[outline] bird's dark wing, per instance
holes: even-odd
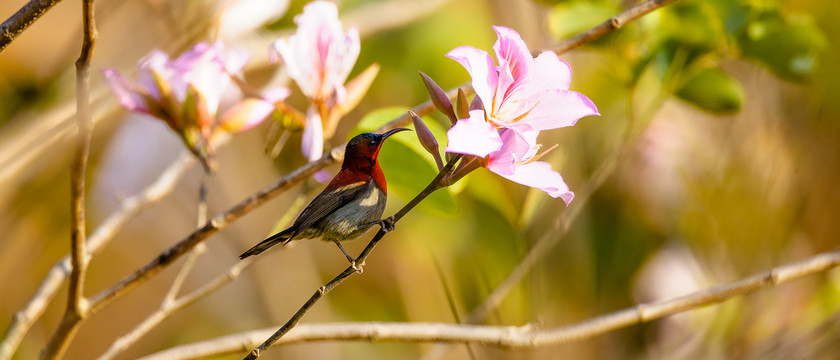
[[[344,186],[322,192],[304,209],[296,220],[293,226],[295,232],[288,238],[291,240],[302,231],[308,228],[339,208],[349,203],[364,193],[371,184],[372,180],[367,180],[354,183]]]

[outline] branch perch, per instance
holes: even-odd
[[[570,342],[593,337],[614,330],[662,318],[666,316],[723,302],[735,297],[749,294],[809,275],[827,271],[840,266],[840,250],[816,255],[805,260],[782,266],[733,282],[712,287],[683,296],[661,301],[641,304],[574,324],[541,330],[531,326],[490,326],[426,323],[391,323],[373,322],[299,325],[276,343],[291,344],[318,341],[377,341],[470,343],[514,349],[538,347]],[[142,360],[160,360],[191,359],[232,354],[249,349],[271,333],[271,329],[261,329],[222,337],[202,342],[174,347],[142,358]]]

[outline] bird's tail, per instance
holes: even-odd
[[[293,228],[291,227],[267,238],[261,242],[251,248],[239,256],[240,259],[244,259],[248,257],[253,255],[257,255],[263,252],[273,246],[279,243],[284,243],[288,242],[293,234]]]

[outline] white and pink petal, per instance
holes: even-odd
[[[490,110],[493,103],[493,98],[498,84],[499,78],[492,59],[487,52],[470,46],[460,46],[447,53],[446,56],[460,63],[467,71],[471,75],[473,88],[484,104],[486,109]]]
[[[306,113],[306,118],[301,141],[302,153],[310,162],[318,159],[323,155],[323,127],[321,118],[317,109],[314,105],[309,107]]]
[[[545,162],[537,161],[525,164],[516,166],[514,174],[499,174],[507,179],[517,183],[544,191],[554,198],[562,198],[568,206],[574,197],[574,193],[569,188],[560,174],[552,169],[551,165]]]
[[[122,75],[114,69],[108,68],[102,70],[108,84],[111,89],[117,97],[122,106],[131,111],[148,113],[148,106],[142,95],[138,93]]]
[[[493,125],[484,120],[484,114],[483,110],[474,110],[469,112],[471,117],[465,119],[461,119],[451,128],[447,131],[448,144],[445,150],[446,152],[473,155],[480,157],[484,157],[497,150],[503,145],[498,132]]]

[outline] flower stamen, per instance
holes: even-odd
[[[516,165],[524,165],[532,162],[537,161],[549,152],[558,147],[560,145],[556,144],[555,144],[548,149],[528,159],[524,159],[516,162]],[[542,147],[542,144],[538,144],[540,145],[537,145],[537,150]]]

